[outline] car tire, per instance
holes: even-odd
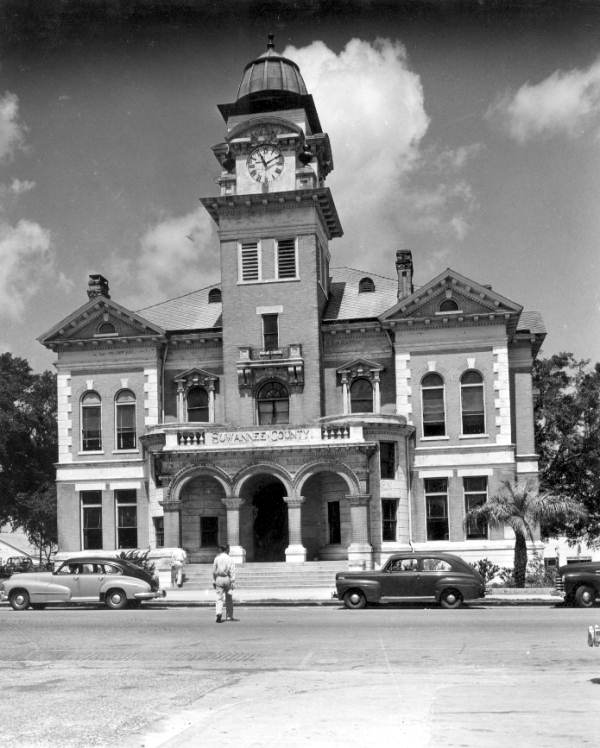
[[[12,608],[16,611],[21,611],[25,610],[29,607],[30,603],[30,599],[29,595],[27,591],[22,589],[18,589],[13,591],[10,595],[9,601]]]
[[[108,591],[105,596],[105,602],[108,608],[114,610],[118,610],[127,607],[128,603],[127,597],[124,591],[119,588],[113,588]]]
[[[449,609],[454,609],[458,608],[462,605],[463,599],[461,594],[458,590],[451,588],[442,591],[440,598],[440,604],[442,608]]]
[[[575,592],[575,603],[577,607],[590,608],[594,606],[596,595],[595,589],[590,586],[586,585],[580,585]]]
[[[344,593],[343,600],[346,608],[356,610],[365,608],[367,603],[366,597],[361,590],[353,589],[354,590],[349,590]]]

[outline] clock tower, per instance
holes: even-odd
[[[218,226],[222,285],[222,324],[226,422],[236,426],[307,423],[323,415],[321,379],[322,375],[320,321],[329,293],[329,240],[343,235],[334,202],[325,180],[333,165],[329,137],[323,132],[312,96],[308,93],[297,64],[276,52],[270,35],[266,52],[246,65],[235,102],[218,106],[226,125],[225,140],[212,148],[221,169],[218,179],[219,195],[200,199]]]

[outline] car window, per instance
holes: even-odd
[[[123,572],[121,568],[115,565],[111,564],[104,564],[104,572],[107,574],[112,574],[116,575],[124,573]]]
[[[417,568],[417,560],[412,558],[408,558],[404,559],[397,559],[392,561],[388,569],[390,572],[411,571],[415,571]]]
[[[90,563],[86,563],[81,565],[81,569],[80,573],[83,574],[93,574],[94,572],[94,564]]]
[[[447,561],[443,559],[435,558],[425,558],[422,562],[422,567],[424,571],[448,571],[452,569],[451,564]]]

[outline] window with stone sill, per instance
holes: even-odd
[[[461,404],[462,426],[462,435],[485,434],[485,427],[484,391],[483,378],[479,371],[470,370],[463,373],[461,380]]]
[[[350,387],[350,400],[352,413],[369,413],[373,412],[373,388],[370,381],[362,377],[354,380]]]
[[[81,447],[82,451],[102,451],[101,417],[102,417],[101,399],[98,393],[94,391],[90,391],[85,393],[81,400],[80,406],[81,426]]]
[[[445,400],[444,381],[440,375],[434,372],[431,372],[424,376],[421,382],[422,404],[422,420],[423,436],[428,437],[445,436],[446,432],[445,415]]]
[[[134,393],[129,390],[121,390],[115,399],[116,448],[118,450],[135,450],[137,447],[136,422],[136,399]]]

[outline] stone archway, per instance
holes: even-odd
[[[245,481],[240,494],[244,501],[242,512],[241,544],[246,548],[247,560],[257,562],[274,562],[285,561],[285,551],[288,544],[288,509],[284,498],[287,494],[286,487],[276,476],[266,473],[254,474]]]

